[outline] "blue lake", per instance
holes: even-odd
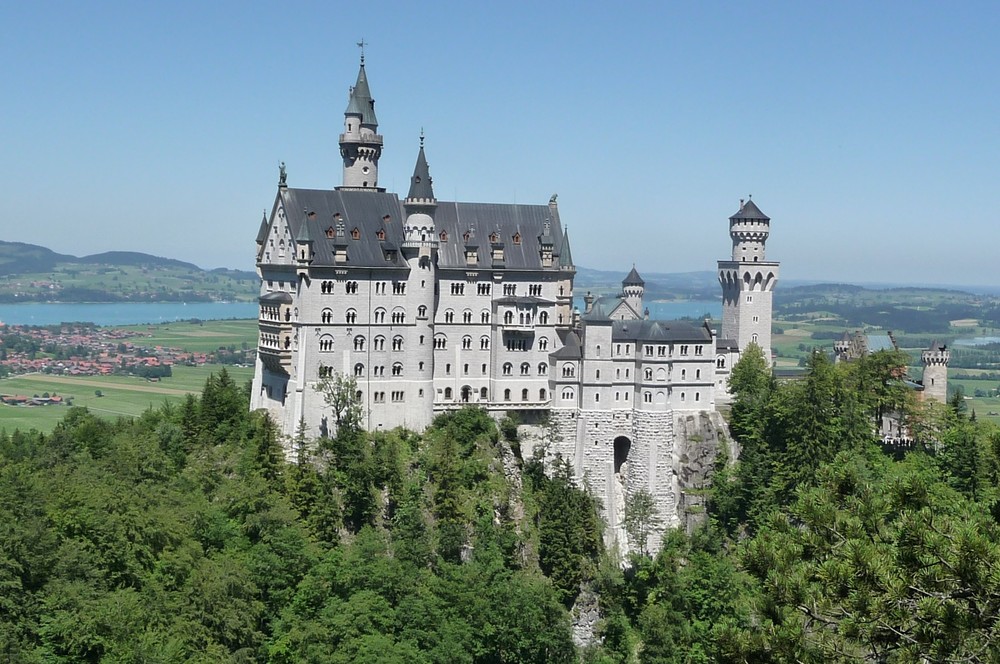
[[[1000,337],[994,336],[982,336],[984,337],[964,338],[956,339],[953,343],[953,345],[966,346],[980,346],[990,344],[1000,343]]]
[[[171,322],[195,318],[203,320],[230,319],[236,318],[245,319],[257,318],[258,304],[251,302],[200,302],[191,303],[46,303],[0,304],[0,322],[12,325],[49,325],[67,322],[87,322],[107,326]]]

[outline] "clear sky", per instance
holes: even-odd
[[[767,257],[782,261],[784,278],[995,285],[1000,281],[997,220],[1000,168],[1000,7],[996,2],[655,2],[645,3],[577,2],[129,2],[6,2],[0,10],[0,177],[3,207],[0,239],[38,244],[76,255],[111,250],[141,251],[213,266],[252,269],[255,236],[262,212],[274,200],[279,160],[286,161],[291,187],[334,187],[342,177],[337,141],[358,63],[357,40],[367,40],[367,69],[385,145],[380,167],[380,184],[405,193],[422,126],[438,199],[486,202],[544,203],[556,192],[577,263],[592,268],[667,272],[709,270],[729,253],[727,219],[749,193],[773,221]]]

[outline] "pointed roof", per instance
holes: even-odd
[[[312,243],[313,239],[309,230],[309,212],[304,212],[304,220],[295,236],[296,243]]]
[[[644,281],[638,273],[634,265],[631,270],[621,284],[624,286],[644,286]]]
[[[362,62],[359,71],[356,83],[351,91],[349,103],[344,115],[357,115],[361,117],[362,125],[366,125],[377,126],[378,122],[374,110],[374,105],[367,79],[364,62]]]
[[[559,267],[573,267],[573,261],[571,253],[570,242],[568,232],[568,228],[564,231],[559,254]]]
[[[268,225],[267,220],[266,211],[262,214],[262,219],[256,239],[257,244],[263,243],[267,237]]]
[[[413,174],[407,199],[421,199],[434,200],[434,195],[428,165],[425,156],[423,145],[423,140],[421,137],[421,144]]]
[[[770,221],[770,218],[761,211],[751,198],[744,202],[737,213],[730,217],[730,220],[739,220],[743,219],[750,220],[757,220]]]

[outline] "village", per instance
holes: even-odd
[[[200,366],[213,361],[212,353],[190,351],[158,345],[145,345],[141,341],[149,335],[139,330],[104,327],[82,323],[75,323],[41,327],[0,324],[0,377],[37,373],[50,375],[83,376],[132,375],[154,382],[171,375],[173,365]],[[29,396],[3,393],[0,388],[0,403],[19,406],[43,406],[64,404],[64,400],[56,395]]]

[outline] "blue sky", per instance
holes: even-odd
[[[391,190],[405,190],[423,126],[437,197],[470,201],[543,203],[558,192],[561,217],[571,230],[576,263],[592,268],[667,272],[710,269],[730,252],[726,221],[748,193],[773,220],[767,257],[782,261],[785,278],[911,283],[996,284],[1000,279],[995,212],[1000,172],[1000,5],[993,3],[846,2],[732,3],[418,3],[413,2],[6,3],[0,10],[0,115],[4,220],[0,239],[34,243],[77,255],[109,250],[135,250],[216,266],[251,269],[259,216],[273,202],[279,159],[286,162],[291,186],[319,188],[340,184],[337,138],[358,62],[357,40],[366,39],[369,78],[385,143],[379,178]]]

